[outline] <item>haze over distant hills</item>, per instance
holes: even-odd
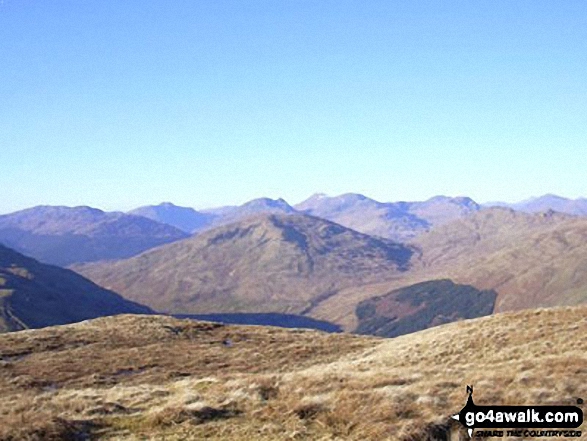
[[[129,213],[146,217],[156,221],[168,224],[189,233],[194,233],[229,223],[259,214],[268,213],[273,213],[292,214],[298,212],[282,199],[258,198],[247,202],[239,206],[225,206],[198,211],[192,208],[186,207],[180,207],[168,202],[157,205],[145,206],[130,211]]]
[[[480,210],[481,206],[469,197],[458,197],[436,196],[424,201],[398,203],[404,205],[409,212],[417,216],[426,220],[432,227],[436,227],[472,214]]]
[[[204,213],[212,214],[218,217],[214,225],[216,226],[233,222],[249,217],[260,214],[266,214],[270,213],[277,214],[293,214],[298,212],[283,199],[258,198],[247,202],[239,206],[227,206],[205,210]]]
[[[235,223],[201,232],[199,236],[164,247],[126,261],[83,266],[78,269],[96,282],[159,310],[180,313],[262,312],[303,314],[343,326],[346,330],[365,329],[360,317],[362,302],[375,297],[383,300],[371,303],[378,312],[370,318],[378,321],[368,329],[383,329],[390,317],[402,323],[419,323],[424,327],[447,321],[499,311],[515,310],[540,306],[573,305],[587,302],[587,274],[581,269],[587,266],[587,219],[550,212],[537,214],[520,212],[505,208],[483,208],[469,198],[435,197],[423,202],[380,203],[357,193],[335,197],[316,195],[294,207],[281,200],[259,199],[239,207],[226,207],[210,212],[222,219],[242,219]],[[386,234],[411,237],[408,258],[399,265],[380,264],[383,239],[374,239]],[[424,282],[453,309],[428,316],[434,302],[410,304],[416,294],[422,296],[418,286]],[[345,240],[325,245],[332,238],[315,234],[325,229],[345,231]],[[453,302],[451,295],[460,290],[470,297]],[[479,303],[475,303],[474,297],[493,290],[493,297],[483,294]],[[359,235],[358,229],[372,232],[373,236]],[[297,213],[301,211],[322,217],[308,217]],[[403,290],[411,296],[389,294]],[[276,216],[268,215],[267,210],[284,213]],[[375,246],[379,251],[373,255],[368,249]],[[321,218],[334,219],[337,223],[329,223]],[[256,213],[265,213],[256,218],[250,218]]]
[[[362,195],[349,193],[335,197],[330,197],[323,195],[315,195],[295,206],[296,210],[315,216],[327,219],[363,233],[396,240],[404,241],[428,229],[430,225],[427,221],[412,214],[403,208],[393,203],[382,203]]]
[[[304,313],[312,308],[314,304],[334,294],[343,287],[384,280],[394,277],[406,270],[413,251],[404,245],[362,234],[326,220],[304,215],[263,214],[204,232],[194,237],[161,247],[127,260],[77,266],[77,270],[100,284],[161,311],[177,313],[260,312]]]
[[[436,225],[442,224],[479,210],[480,206],[469,198],[437,196],[422,202],[404,202],[382,203],[360,194],[351,193],[333,197],[317,194],[299,204],[292,206],[282,199],[258,198],[237,206],[227,206],[198,211],[191,208],[179,207],[169,203],[138,208],[128,213],[145,216],[156,221],[163,222],[189,232],[196,232],[233,222],[252,216],[265,213],[277,213],[286,214],[303,213],[326,219],[363,233],[400,241],[404,241],[412,238]]]
[[[361,194],[351,193],[334,196],[318,193],[293,206],[282,199],[257,198],[238,206],[227,206],[197,211],[192,208],[176,206],[168,202],[157,205],[144,206],[130,211],[129,213],[144,216],[156,221],[169,224],[189,233],[200,231],[262,213],[275,213],[290,214],[298,212],[324,218],[364,233],[402,241],[408,240],[432,228],[472,214],[486,207],[506,207],[525,212],[543,212],[551,209],[558,212],[577,215],[587,215],[587,199],[581,198],[573,200],[550,194],[516,203],[492,202],[480,205],[469,197],[461,196],[457,197],[435,196],[423,201],[410,201],[380,202]]]
[[[349,193],[335,197],[331,197],[321,194],[317,194],[295,206],[298,211],[324,218],[364,233],[401,241],[406,241],[426,231],[433,227],[467,215],[479,210],[480,206],[469,198],[462,197],[454,198],[438,196],[422,202],[400,202],[384,203],[376,201],[360,194]]]
[[[74,263],[129,257],[155,246],[185,238],[189,235],[174,227],[142,217],[115,212],[110,213],[84,206],[79,207],[39,206],[13,213],[0,216],[0,242],[18,251],[44,262],[64,266]]]
[[[587,216],[587,198],[570,199],[551,194],[547,194],[542,196],[511,204],[501,202],[489,203],[485,205],[490,206],[503,206],[511,208],[518,211],[529,212],[544,212],[550,210],[568,214],[583,216]]]
[[[0,332],[70,323],[103,316],[126,313],[144,314],[153,312],[148,308],[125,299],[115,293],[100,287],[72,271],[54,266],[43,264],[8,248],[0,245]]]
[[[192,233],[210,226],[218,216],[208,213],[199,212],[192,208],[178,206],[168,202],[165,202],[158,205],[143,206],[129,211],[128,214],[136,215],[145,217],[155,221],[173,226],[187,233]]]
[[[158,245],[174,241],[182,237],[263,213],[277,213],[286,214],[303,213],[326,219],[363,233],[405,242],[433,228],[470,215],[480,210],[481,206],[468,197],[456,197],[436,196],[424,201],[402,202],[379,202],[360,194],[349,193],[334,197],[317,194],[293,207],[282,199],[258,198],[237,206],[228,206],[198,211],[189,207],[180,207],[168,202],[132,210],[127,214],[152,220],[157,224],[149,224],[134,217],[132,221],[122,213],[108,213],[87,207],[36,207],[18,212],[0,216],[0,242],[47,262],[63,265],[80,262],[128,257]],[[518,211],[537,212],[551,210],[580,215],[587,215],[587,199],[571,200],[552,195],[546,195],[541,197],[511,205]],[[64,257],[63,247],[70,249],[74,254],[70,257]],[[176,229],[164,231],[160,224],[171,226]],[[492,205],[508,205],[501,202]]]

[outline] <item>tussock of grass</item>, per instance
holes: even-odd
[[[87,421],[78,421],[65,419],[50,413],[40,413],[33,410],[22,409],[18,412],[13,412],[2,415],[2,425],[0,425],[0,439],[4,441],[79,441],[89,439],[90,432],[95,429],[95,425],[91,422]]]
[[[196,408],[190,407],[167,407],[156,413],[149,415],[145,424],[154,428],[161,426],[177,425],[187,422],[194,424],[202,424],[211,421],[220,420],[230,418],[242,413],[237,409],[229,406],[225,408],[217,408],[209,406],[201,405]]]

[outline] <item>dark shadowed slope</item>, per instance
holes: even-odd
[[[431,327],[463,319],[469,319],[489,315],[493,312],[496,295],[495,291],[481,291],[469,285],[458,285],[448,279],[423,282],[398,289],[382,296],[368,299],[361,302],[356,308],[356,313],[358,320],[357,333],[389,337],[393,337],[418,331]]]
[[[192,208],[177,206],[168,202],[157,205],[153,205],[140,207],[128,212],[130,214],[145,217],[158,222],[173,226],[187,233],[192,233],[210,227],[217,218],[215,214],[199,212]]]
[[[149,308],[124,299],[116,293],[103,289],[72,271],[41,263],[0,245],[0,332],[70,323],[97,317],[125,313],[150,313]]]
[[[74,263],[129,257],[156,246],[184,238],[189,235],[174,227],[156,222],[147,218],[119,213],[109,213],[89,207],[70,207],[40,206],[0,216],[0,243],[44,262],[64,266]]]
[[[176,313],[269,312],[300,314],[308,311],[321,300],[336,294],[340,288],[394,278],[407,267],[412,254],[412,248],[386,240],[377,239],[324,220],[309,216],[298,215],[263,215],[201,233],[197,236],[147,252],[128,260],[83,265],[75,269],[103,286],[115,290],[130,299],[144,303],[160,311]]]

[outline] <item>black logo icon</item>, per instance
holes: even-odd
[[[579,407],[573,406],[477,406],[473,400],[473,387],[467,385],[466,389],[468,396],[466,404],[453,418],[461,423],[467,430],[470,438],[476,428],[493,429],[517,429],[548,428],[565,429],[579,427],[583,421],[583,412]],[[577,403],[582,404],[583,399],[578,399]]]

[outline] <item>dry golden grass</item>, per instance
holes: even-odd
[[[101,319],[74,325],[0,335],[0,440],[40,439],[174,440],[195,439],[238,440],[390,440],[412,441],[425,439],[431,425],[442,424],[465,404],[465,385],[474,384],[476,404],[574,404],[577,397],[587,397],[587,307],[518,312],[455,323],[390,340],[272,328],[212,325],[162,317],[121,316]]]

